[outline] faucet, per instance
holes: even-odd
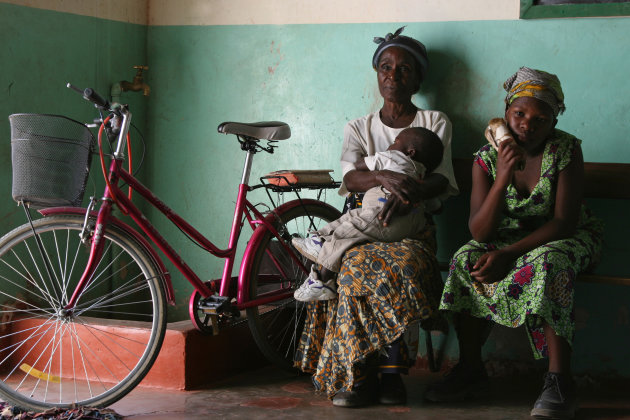
[[[133,82],[123,81],[120,82],[121,91],[138,91],[142,90],[144,96],[148,96],[150,92],[150,88],[147,84],[143,82],[143,71],[148,70],[148,66],[138,65],[140,66],[133,66],[133,68],[137,70],[136,74],[133,79]]]

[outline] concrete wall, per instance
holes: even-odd
[[[146,106],[147,154],[143,181],[221,247],[225,247],[243,156],[234,139],[216,133],[216,126],[223,121],[283,120],[292,126],[293,136],[273,155],[257,154],[252,176],[283,168],[331,168],[339,178],[338,159],[345,122],[379,108],[380,100],[370,62],[374,49],[373,36],[383,36],[406,23],[405,33],[425,42],[431,63],[428,79],[415,99],[417,106],[445,111],[454,123],[453,156],[468,157],[485,142],[482,132],[488,119],[503,114],[502,82],[522,64],[559,74],[566,95],[567,111],[557,126],[582,138],[586,161],[630,162],[628,84],[630,61],[626,39],[630,29],[630,18],[518,20],[519,1],[496,0],[443,2],[436,0],[400,1],[387,8],[365,2],[248,1],[154,0],[134,3],[133,13],[116,13],[115,2],[96,2],[98,7],[79,7],[87,3],[15,1],[23,6],[0,4],[0,32],[3,40],[0,85],[3,91],[0,112],[57,112],[87,119],[85,106],[62,87],[67,79],[106,91],[112,82],[133,77],[130,67],[142,60],[151,67],[146,77],[153,90],[149,99],[128,95],[140,122]],[[629,355],[628,290],[615,286],[578,285],[576,307],[578,326],[574,358],[578,371],[630,373],[630,368],[622,363]],[[592,205],[608,219],[606,254],[601,270],[629,273],[623,262],[627,222],[618,219],[619,205],[594,201]],[[453,198],[439,219],[440,258],[448,258],[466,239],[467,197]],[[168,222],[158,217],[157,226],[166,231],[191,265],[211,279],[220,277],[222,263],[205,255],[185,239]],[[526,359],[531,358],[523,330],[500,330],[487,346],[488,354]],[[0,208],[3,232],[18,223],[10,197],[9,146],[0,147],[2,162],[0,193],[7,201]],[[171,313],[172,320],[185,318],[190,286],[177,273],[173,273],[179,304]],[[454,339],[449,337],[447,355],[455,355]],[[0,120],[0,132],[9,135],[6,120]],[[327,198],[337,206],[342,202],[333,192]],[[36,10],[44,4],[56,11]]]
[[[19,6],[0,2],[0,87],[0,135],[3,140],[0,144],[0,230],[3,234],[26,221],[23,210],[11,200],[11,167],[9,115],[15,113],[43,113],[64,115],[82,122],[90,122],[99,115],[91,104],[83,100],[81,96],[66,87],[67,81],[81,88],[90,87],[107,96],[112,83],[125,79],[131,80],[134,74],[133,65],[146,63],[147,30],[145,25],[127,23],[111,20]],[[125,94],[124,99],[134,107],[137,126],[145,132],[146,103],[140,94]],[[94,165],[85,196],[102,194],[98,165]]]

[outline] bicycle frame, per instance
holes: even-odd
[[[249,123],[223,122],[216,130],[221,133],[235,135],[245,155],[230,231],[225,248],[218,247],[168,206],[136,178],[123,153],[130,148],[128,133],[132,120],[127,105],[108,102],[90,88],[82,90],[68,85],[97,107],[101,116],[98,144],[105,185],[101,196],[91,198],[88,207],[50,207],[38,211],[43,217],[33,220],[30,207],[36,207],[36,194],[27,195],[35,201],[21,200],[28,221],[4,235],[0,247],[2,254],[2,312],[3,324],[0,397],[24,408],[43,411],[51,407],[69,408],[81,405],[100,407],[108,406],[125,396],[143,380],[158,358],[167,336],[168,304],[175,304],[175,293],[164,254],[195,289],[188,299],[188,316],[198,334],[216,334],[247,320],[253,340],[268,361],[291,370],[307,323],[308,307],[294,296],[294,292],[314,271],[311,262],[293,246],[315,230],[340,216],[337,209],[319,200],[323,190],[337,187],[336,182],[281,184],[279,179],[249,183],[254,154],[262,151],[273,153],[276,141],[288,139],[291,134],[289,125],[278,120]],[[210,254],[223,259],[221,275],[199,276],[139,209],[143,207],[130,197],[133,191],[180,229],[190,240]],[[45,121],[33,136],[66,138],[66,134],[54,130],[60,121],[56,117]],[[239,238],[246,223],[254,232],[238,255],[240,266],[235,268]],[[263,187],[268,198],[263,206],[247,194]],[[111,152],[106,165],[102,144],[106,129]],[[301,189],[318,190],[317,199],[301,198]],[[271,194],[290,192],[297,199],[277,200]],[[53,202],[65,203],[68,197],[60,192]],[[130,219],[116,218],[115,207]],[[71,142],[75,137],[69,127],[66,141]],[[81,126],[80,134],[90,138]]]
[[[122,167],[122,159],[117,156],[119,148],[109,167],[109,185],[105,187],[104,197],[97,214],[95,232],[91,245],[89,260],[84,272],[65,309],[71,310],[88,284],[103,254],[104,243],[99,239],[110,222],[113,201],[121,208],[166,256],[205,299],[214,293],[196,274],[166,240],[122,191],[118,186],[119,179],[123,181],[205,249],[209,253],[225,260],[219,291],[219,296],[229,296],[230,286],[238,241],[245,218],[254,230],[262,228],[269,230],[276,238],[282,239],[270,220],[259,211],[246,198],[247,192],[251,189],[248,185],[254,151],[248,151],[239,188],[235,210],[227,249],[220,249],[164,203],[150,190]],[[236,306],[238,310],[267,303],[292,296],[293,292],[290,285],[268,293],[253,301],[249,301],[248,280],[239,275]],[[303,263],[289,248],[283,240],[279,241],[302,270],[307,271]],[[243,260],[249,261],[248,253],[252,252],[250,247],[246,248]],[[172,289],[169,279],[166,279],[168,287]]]

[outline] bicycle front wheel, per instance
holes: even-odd
[[[79,237],[84,219],[78,215],[44,217],[33,222],[35,234],[28,223],[0,238],[0,393],[7,401],[24,408],[40,411],[52,407],[68,407],[75,405],[100,407],[110,405],[131,391],[148,372],[159,352],[166,328],[166,300],[160,277],[161,273],[150,254],[135,238],[112,225],[103,232],[104,254],[95,272],[72,311],[64,310],[86,265],[90,249]],[[36,237],[40,238],[41,248],[37,242]]]
[[[292,298],[286,299],[247,309],[248,322],[254,339],[262,353],[273,363],[286,369],[293,369],[294,357],[302,332],[306,315],[305,304]],[[250,299],[254,299],[262,294],[290,286],[294,289],[300,286],[308,275],[295,261],[272,233],[267,231],[255,251],[249,282]],[[312,201],[277,214],[275,226],[284,242],[295,256],[300,259],[305,267],[309,268],[312,263],[300,255],[291,244],[292,237],[306,237],[309,231],[318,229],[341,216],[337,210],[323,203]]]

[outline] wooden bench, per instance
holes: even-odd
[[[585,200],[598,199],[630,200],[630,163],[609,163],[585,162],[584,196]],[[472,184],[472,158],[453,158],[453,164],[455,176],[460,190],[460,194],[464,199],[468,208]],[[623,274],[600,274],[599,272],[606,269],[606,267],[599,267],[596,273],[581,273],[576,280],[582,282],[601,284],[623,285],[630,286],[630,269]],[[427,357],[430,371],[438,371],[440,362],[436,362],[430,335],[427,330],[426,334]],[[441,260],[439,264],[441,272],[448,272],[450,261]],[[619,217],[628,218],[628,213],[623,213]],[[465,238],[470,238],[470,232],[466,233]],[[605,220],[606,224],[611,224],[612,220]],[[605,234],[604,239],[605,244],[607,239]],[[616,212],[615,217],[620,212]]]

